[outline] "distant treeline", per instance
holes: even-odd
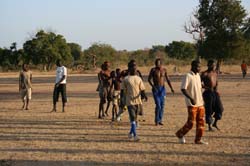
[[[127,65],[128,60],[135,59],[140,66],[148,65],[152,65],[156,57],[163,58],[167,64],[167,59],[173,59],[187,60],[195,58],[197,56],[197,52],[194,44],[188,42],[180,41],[175,41],[166,46],[161,45],[153,46],[149,49],[138,50],[134,51],[118,50],[114,49],[111,45],[102,43],[95,43],[91,45],[87,50],[83,50],[79,44],[75,43],[67,43],[66,39],[61,35],[56,34],[52,32],[47,32],[40,30],[33,38],[29,40],[24,43],[23,48],[17,49],[16,43],[14,43],[8,48],[0,48],[0,65],[2,68],[2,70],[15,70],[20,68],[23,63],[27,63],[43,70],[50,70],[54,66],[57,59],[61,59],[65,65],[66,65],[70,68],[79,68],[85,70],[92,69],[98,67],[105,61],[110,61],[113,66]]]

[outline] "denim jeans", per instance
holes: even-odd
[[[153,91],[153,95],[156,107],[155,108],[155,123],[159,123],[162,122],[164,112],[164,108],[165,102],[166,91],[164,86],[155,86],[155,89],[151,90]]]

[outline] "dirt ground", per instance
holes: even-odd
[[[18,92],[18,84],[17,75],[8,76],[7,74],[0,75],[0,166],[29,166],[34,165],[38,166],[42,165],[57,166],[61,165],[70,166],[84,166],[88,165],[92,166],[111,165],[119,166],[136,165],[144,166],[151,165],[215,165],[249,165],[250,161],[250,79],[249,74],[246,79],[242,79],[240,73],[236,74],[221,75],[219,85],[219,89],[225,110],[222,119],[218,124],[221,129],[220,131],[211,132],[205,131],[204,138],[210,145],[198,145],[194,144],[195,127],[186,136],[186,144],[178,144],[178,140],[175,135],[176,130],[183,126],[187,118],[187,113],[184,98],[180,91],[180,82],[181,76],[169,76],[176,92],[175,95],[168,93],[166,100],[164,119],[164,126],[154,126],[154,104],[148,83],[146,83],[147,93],[149,97],[149,101],[144,104],[145,122],[140,122],[138,130],[138,134],[141,140],[138,142],[129,141],[127,137],[129,129],[128,112],[124,113],[122,121],[113,125],[110,124],[110,116],[102,120],[97,119],[97,115],[99,99],[96,90],[97,85],[96,80],[96,76],[86,75],[69,75],[67,88],[69,100],[65,114],[61,112],[61,102],[58,103],[58,112],[54,113],[50,113],[52,106],[52,96],[54,76],[34,76],[33,93],[30,110],[26,111],[21,110],[22,104]]]

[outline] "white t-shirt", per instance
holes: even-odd
[[[140,92],[143,90],[145,90],[145,88],[144,84],[142,80],[139,76],[136,75],[132,76],[128,75],[130,76],[125,77],[125,78],[122,82],[121,89],[123,89],[125,93],[126,97],[126,105],[135,105],[142,104]]]
[[[61,80],[64,75],[65,75],[65,79],[59,84],[66,84],[67,70],[67,68],[63,66],[59,67],[57,67],[56,72],[56,83],[57,83]]]
[[[201,79],[199,73],[196,73],[196,74],[191,71],[190,72],[186,74],[182,81],[181,88],[182,89],[186,89],[188,93],[196,102],[195,106],[194,104],[193,106],[191,102],[187,97],[185,97],[186,105],[189,106],[196,107],[203,106],[204,104],[202,94],[202,88]]]

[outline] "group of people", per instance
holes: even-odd
[[[201,139],[204,132],[205,120],[208,125],[209,132],[215,129],[220,130],[216,122],[222,118],[223,106],[217,89],[218,83],[218,77],[215,68],[216,66],[213,60],[208,60],[208,69],[200,74],[201,67],[200,62],[195,60],[191,65],[191,71],[184,76],[181,86],[181,90],[184,96],[185,96],[188,113],[188,119],[185,125],[179,130],[176,133],[180,143],[185,143],[184,135],[193,127],[195,120],[197,125],[195,143],[200,144],[208,144]],[[147,100],[143,79],[140,72],[137,68],[135,60],[131,60],[128,64],[128,69],[121,71],[119,68],[114,71],[110,71],[110,64],[107,62],[103,62],[102,69],[98,74],[99,83],[98,88],[100,97],[99,112],[98,118],[103,118],[107,112],[107,108],[104,113],[104,104],[108,101],[113,101],[112,120],[119,119],[120,113],[124,111],[125,106],[128,110],[131,126],[129,134],[129,138],[134,137],[135,140],[139,140],[136,134],[137,119],[137,115],[140,115],[142,108],[142,99]],[[174,94],[174,90],[172,86],[166,70],[162,65],[161,59],[155,59],[155,66],[149,71],[148,82],[152,88],[152,92],[155,104],[155,117],[154,119],[155,125],[164,125],[163,122],[164,109],[166,93],[165,82],[167,82],[172,93]],[[202,92],[202,88],[204,88],[204,92]],[[109,104],[107,104],[108,109]]]
[[[222,117],[223,107],[217,88],[218,84],[218,77],[215,68],[215,63],[212,59],[208,61],[208,69],[200,74],[201,65],[199,61],[195,60],[191,62],[191,70],[183,78],[181,85],[181,90],[185,98],[188,114],[188,119],[184,126],[176,132],[176,135],[179,139],[179,143],[184,143],[186,142],[184,137],[192,128],[196,121],[196,129],[195,144],[208,144],[201,139],[203,135],[205,126],[205,119],[208,126],[209,131],[213,131],[215,129],[219,130],[217,122]],[[131,60],[128,64],[126,71],[118,68],[114,71],[110,71],[110,63],[106,61],[101,65],[101,70],[98,74],[98,79],[99,83],[97,89],[100,98],[98,118],[101,119],[108,115],[108,109],[112,101],[112,121],[119,120],[124,110],[128,110],[130,122],[130,130],[128,136],[131,139],[135,141],[140,141],[136,131],[138,124],[137,115],[144,115],[142,104],[142,100],[147,102],[148,98],[145,92],[145,87],[141,73],[137,68],[135,60]],[[155,116],[154,121],[156,126],[163,125],[163,120],[166,91],[165,82],[167,82],[170,89],[173,94],[175,92],[172,86],[166,70],[162,64],[162,60],[158,58],[155,61],[155,66],[149,71],[148,82],[152,88],[152,92],[155,104]],[[53,108],[51,112],[57,112],[56,104],[58,101],[59,95],[61,92],[62,102],[62,112],[64,112],[67,100],[66,89],[67,69],[59,59],[56,63],[57,67],[56,72],[56,78],[53,96]],[[23,109],[28,110],[29,108],[29,102],[31,99],[32,83],[32,73],[29,69],[27,64],[23,64],[23,69],[20,73],[19,80],[19,89],[23,102]],[[104,109],[105,103],[107,103],[106,111]],[[202,88],[204,88],[204,92],[202,92]]]
[[[67,101],[66,88],[67,73],[67,69],[64,65],[63,67],[61,60],[57,60],[56,63],[57,66],[56,71],[56,77],[53,95],[53,108],[51,112],[55,112],[57,111],[56,104],[57,103],[59,98],[59,94],[61,93],[62,101],[62,112],[64,112]],[[28,64],[23,64],[22,67],[22,69],[19,75],[19,90],[23,104],[22,109],[25,110],[29,110],[29,101],[31,100],[32,94],[32,73],[30,69]]]

